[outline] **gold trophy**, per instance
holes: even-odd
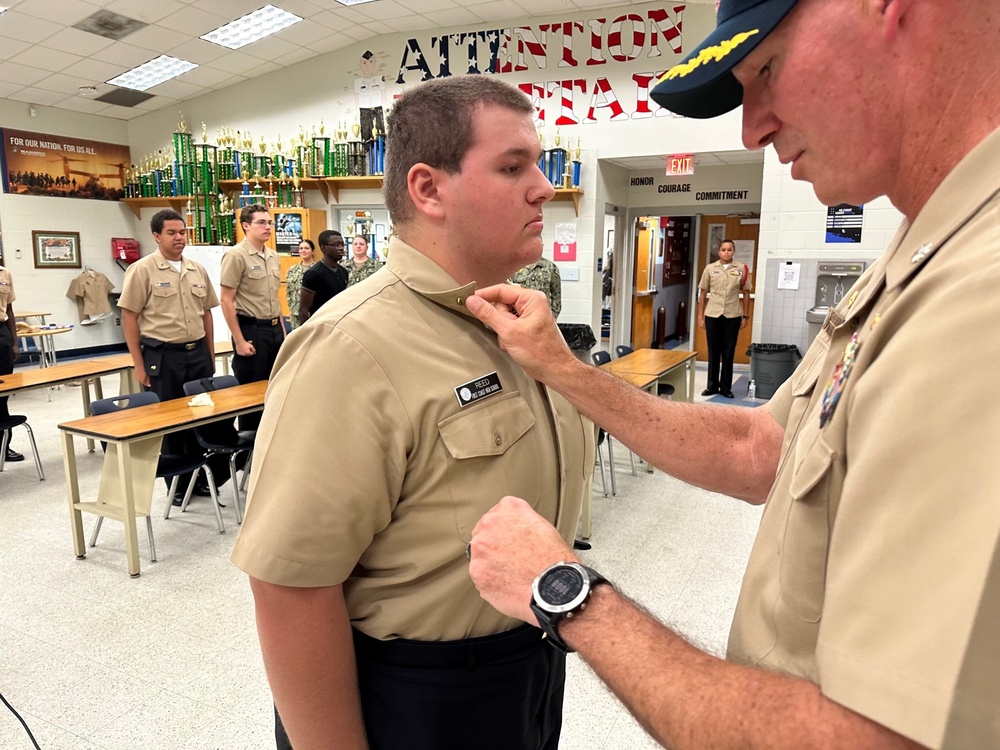
[[[181,110],[179,113],[180,116],[177,133],[187,133],[187,126],[185,121],[183,112]]]

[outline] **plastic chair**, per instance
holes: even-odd
[[[608,363],[612,360],[610,353],[602,350],[596,352],[591,355],[595,366],[600,366]]]
[[[242,523],[243,517],[240,501],[240,489],[243,485],[252,459],[256,430],[237,431],[232,422],[216,422],[195,429],[195,434],[199,443],[206,452],[206,458],[213,455],[228,455],[231,488],[238,525]],[[224,375],[187,382],[183,386],[185,395],[190,396],[237,386],[239,382],[234,375]],[[247,454],[242,481],[237,482],[237,456],[241,453]],[[181,511],[187,507],[186,497]]]
[[[34,437],[26,416],[20,415],[10,415],[5,417],[0,417],[0,431],[3,435],[0,439],[0,471],[3,471],[12,428],[23,425],[27,431],[36,468],[40,481],[44,481],[45,477]]]
[[[631,353],[635,350],[633,348],[626,345],[617,345],[616,348],[616,357],[620,358],[627,354]]]
[[[158,457],[155,475],[156,479],[171,479],[166,503],[169,508],[181,476],[187,474],[192,475],[186,491],[186,499],[192,492],[195,480],[195,471],[204,470],[207,482],[215,493],[214,480],[203,456],[189,456],[162,454]],[[158,403],[160,398],[154,393],[149,391],[132,394],[125,394],[91,402],[90,407],[91,414],[95,416]],[[151,563],[156,561],[155,545],[150,512],[145,513]],[[102,527],[104,516],[99,516],[89,543],[90,547],[95,547]],[[217,522],[221,534],[224,530],[221,515],[216,505]],[[106,450],[107,446],[106,442],[102,441],[102,448]]]

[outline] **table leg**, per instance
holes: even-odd
[[[135,502],[135,491],[132,473],[131,446],[129,442],[120,442],[118,446],[118,479],[123,492],[123,521],[125,529],[125,540],[129,575],[134,578],[139,577],[140,570],[136,523]]]
[[[81,380],[81,393],[83,404],[83,411],[84,417],[90,416],[90,381],[85,378]],[[88,452],[94,452],[95,447],[95,443],[93,439],[87,437],[86,442]]]
[[[73,435],[67,432],[61,432],[63,448],[64,466],[67,488],[67,493],[71,518],[71,527],[73,539],[74,551],[77,559],[81,560],[86,558],[85,550],[84,535],[81,512],[76,506],[80,501],[80,494],[78,480],[77,467],[73,439]]]
[[[685,363],[688,373],[686,392],[686,401],[690,403],[693,402],[695,386],[695,372],[694,359],[690,359]]]

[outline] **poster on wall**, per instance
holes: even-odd
[[[845,204],[828,207],[826,229],[826,243],[860,243],[862,235],[863,213],[863,206],[856,206]]]
[[[126,172],[131,167],[129,146],[5,128],[1,130],[3,146],[0,156],[4,192],[10,195],[29,195],[80,198],[117,201],[123,198]]]
[[[302,218],[299,213],[274,211],[275,244],[278,253],[289,253],[293,255],[298,255],[298,247],[302,237]]]
[[[561,222],[556,224],[555,229],[555,241],[553,247],[553,260],[557,262],[575,262],[577,258],[577,241],[576,222]]]

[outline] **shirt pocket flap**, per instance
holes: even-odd
[[[527,404],[518,392],[493,401],[472,412],[457,414],[439,423],[439,432],[446,447],[455,459],[462,459],[502,455],[514,444],[529,431],[535,422],[535,418]]]
[[[808,395],[814,388],[817,382],[829,348],[829,335],[822,331],[817,337],[816,342],[810,347],[802,361],[796,368],[791,378],[791,391],[793,396],[798,397]],[[826,337],[825,344],[820,346],[822,337]]]
[[[789,491],[792,497],[797,500],[804,498],[827,474],[832,466],[835,453],[833,449],[829,447],[823,437],[821,432],[817,432],[816,436],[811,445],[803,450],[802,458],[796,466],[789,484]]]

